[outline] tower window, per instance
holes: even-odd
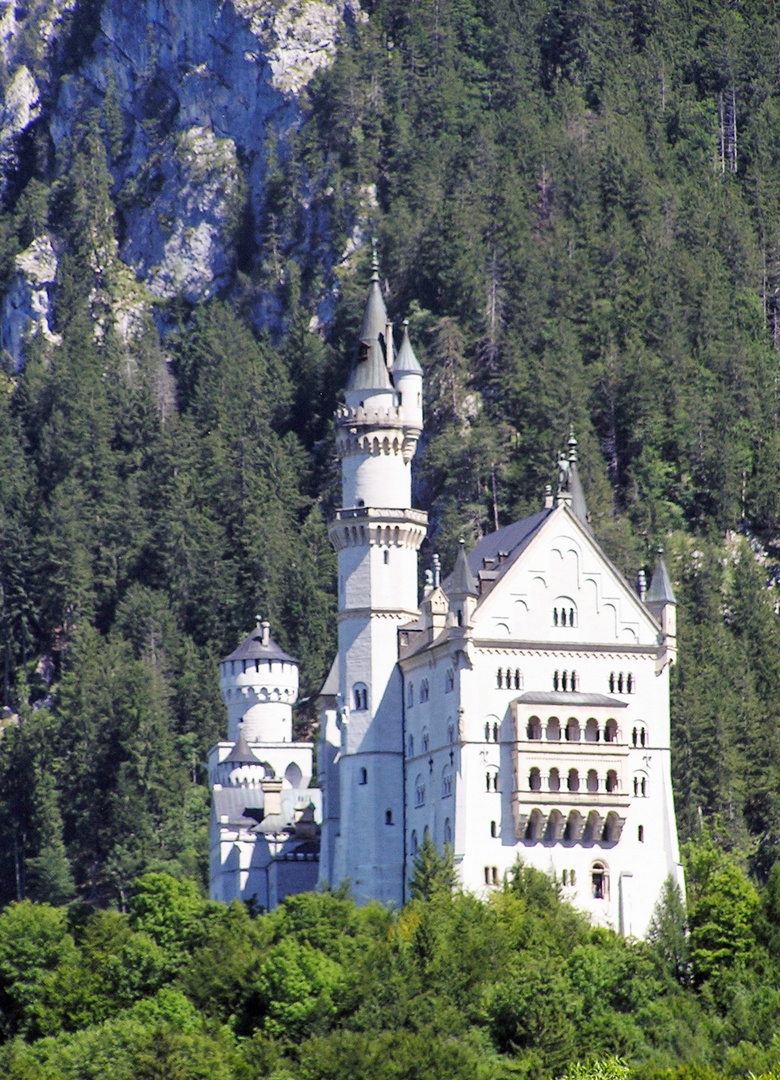
[[[359,784],[364,787],[367,783],[367,772],[366,768],[361,768],[359,774]]]
[[[638,840],[640,843],[644,842],[644,826],[639,824],[638,829]]]
[[[362,683],[358,683],[353,687],[354,703],[354,707],[356,711],[362,711],[367,710],[367,689],[366,685]]]
[[[415,784],[415,804],[417,807],[421,807],[425,805],[425,784],[422,775],[418,775]]]
[[[451,693],[454,689],[454,673],[452,669],[448,669],[445,675],[445,693]]]
[[[497,824],[495,820],[492,820],[490,827],[490,834],[492,838],[497,838]]]
[[[385,814],[385,825],[393,825],[393,817],[392,810],[388,809]]]
[[[594,899],[605,900],[609,898],[609,890],[608,873],[606,867],[603,863],[598,862],[593,864],[591,873],[592,891],[592,895]]]

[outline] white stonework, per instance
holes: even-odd
[[[336,418],[344,503],[328,529],[339,561],[339,651],[321,695],[320,784],[324,792],[319,885],[350,883],[357,901],[405,902],[416,849],[428,832],[440,849],[450,843],[462,887],[487,896],[519,860],[556,876],[565,897],[597,921],[630,936],[644,937],[665,879],[670,875],[683,887],[672,795],[670,759],[669,672],[676,655],[675,599],[661,558],[647,596],[639,597],[610,564],[592,534],[576,466],[576,439],[559,465],[559,491],[538,514],[486,536],[468,556],[462,551],[452,575],[442,583],[436,565],[417,609],[417,551],[425,533],[426,515],[411,508],[410,464],[422,426],[422,375],[406,336],[396,357],[375,273],[345,405]]]

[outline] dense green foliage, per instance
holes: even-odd
[[[690,934],[678,967],[670,959],[668,945],[686,927],[684,906],[669,894],[650,944],[625,941],[610,931],[596,929],[561,899],[556,884],[534,869],[519,867],[487,903],[438,886],[397,913],[377,907],[358,908],[341,894],[300,895],[268,915],[252,918],[244,906],[204,902],[194,885],[152,873],[137,882],[126,914],[74,904],[69,908],[13,902],[0,915],[0,1073],[9,1080],[159,1077],[296,1080],[334,1080],[347,1074],[358,1080],[488,1080],[566,1076],[567,1080],[678,1080],[756,1075],[780,1068],[780,965],[777,873],[760,897],[735,863],[708,841],[689,851]]]
[[[726,0],[380,0],[307,93],[302,123],[271,139],[258,228],[267,244],[237,260],[242,268],[228,294],[199,307],[169,303],[163,341],[118,253],[123,203],[112,172],[123,145],[115,89],[54,152],[30,155],[0,219],[0,280],[8,282],[15,255],[48,227],[60,246],[54,327],[62,342],[29,341],[24,372],[2,375],[0,405],[0,644],[6,709],[0,744],[0,900],[113,903],[122,914],[94,915],[94,934],[125,933],[138,986],[113,958],[96,1006],[81,1000],[89,927],[50,913],[41,935],[63,949],[57,994],[25,981],[9,1009],[8,1035],[75,1033],[66,1052],[75,1063],[111,1014],[112,1055],[127,1054],[127,1069],[143,1076],[150,1042],[163,1040],[210,1075],[231,1075],[239,1058],[314,1078],[353,1060],[353,1072],[404,1074],[375,1032],[393,1029],[444,1075],[478,1071],[487,1044],[497,1053],[529,1046],[541,1070],[596,1051],[673,1065],[675,1045],[721,1067],[741,1041],[762,1048],[773,1023],[780,812],[780,640],[773,579],[780,511],[778,410],[780,343],[780,8],[770,0],[738,4]],[[576,977],[569,958],[470,976],[440,973],[447,1003],[429,1034],[421,985],[442,967],[436,919],[462,920],[462,935],[491,934],[501,906],[432,898],[394,922],[386,913],[343,914],[387,980],[360,971],[376,998],[344,1004],[343,957],[270,938],[290,912],[249,924],[241,914],[210,913],[217,936],[244,935],[263,962],[212,987],[214,1010],[196,991],[209,969],[177,968],[155,935],[132,924],[134,878],[150,870],[203,879],[206,859],[204,753],[225,728],[215,664],[261,612],[280,643],[303,661],[303,697],[314,694],[333,653],[333,564],[323,517],[337,499],[329,418],[349,366],[367,278],[365,249],[331,269],[316,259],[344,249],[359,220],[377,232],[392,316],[406,316],[427,376],[426,440],[419,457],[418,501],[432,509],[432,548],[450,562],[456,543],[536,508],[570,423],[575,422],[593,526],[620,568],[632,576],[663,539],[680,601],[680,651],[673,710],[675,788],[682,838],[710,829],[716,845],[694,875],[720,892],[692,891],[690,940],[673,912],[659,925],[656,953],[601,940],[558,908],[583,949],[664,968],[639,982],[653,998],[620,1005],[624,977],[604,974],[586,950]],[[264,294],[278,302],[284,333],[258,332],[250,320]],[[311,333],[316,296],[336,279],[339,297],[332,323]],[[22,1077],[34,1052],[11,1042],[5,1071]],[[594,1040],[604,1000],[620,1036]],[[128,344],[116,331],[116,316],[138,320]],[[570,1042],[554,1044],[560,1018],[573,1017]],[[285,1043],[293,1019],[309,1042]],[[767,974],[763,999],[746,972]],[[234,1037],[256,1029],[262,1032],[237,1050]],[[668,970],[691,990],[667,990]],[[297,970],[302,996],[281,981]],[[746,1056],[757,1072],[775,1061]]]

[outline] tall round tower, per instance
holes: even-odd
[[[397,666],[397,628],[418,615],[417,552],[427,532],[427,514],[411,507],[411,464],[422,429],[422,372],[406,337],[396,359],[375,260],[353,369],[345,392],[345,405],[336,414],[336,444],[342,470],[342,506],[329,524],[329,536],[338,554],[339,579],[338,606],[339,657],[338,664],[341,740],[338,774],[341,831],[335,840],[331,885],[349,879],[357,901],[372,898],[401,905],[403,897],[403,710],[401,674]]]
[[[236,743],[241,732],[248,743],[279,743],[292,741],[292,708],[298,697],[299,663],[287,654],[270,638],[270,624],[258,618],[257,626],[239,647],[220,663],[220,690],[228,711],[228,740]]]

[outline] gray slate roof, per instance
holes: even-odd
[[[602,694],[595,693],[543,691],[529,691],[519,696],[516,700],[521,704],[586,706],[595,707],[626,708],[628,703]]]
[[[378,337],[372,340],[366,351],[365,342],[361,341],[360,352],[360,358],[351,372],[347,385],[347,390],[392,389],[392,385],[385,361],[384,351]]]
[[[496,578],[501,576],[506,570],[520,555],[545,520],[554,510],[544,509],[529,517],[513,523],[483,537],[467,557],[470,570],[475,579],[483,565],[483,560],[498,559],[500,552],[506,554],[505,561],[497,566]],[[451,595],[454,571],[443,583],[444,592]]]
[[[260,764],[260,760],[256,756],[250,747],[247,741],[242,728],[239,726],[239,731],[238,738],[229,755],[225,758],[223,763],[250,764]]]
[[[218,823],[223,816],[228,817],[228,823],[232,825],[238,825],[246,828],[255,826],[260,818],[264,801],[264,793],[259,785],[236,787],[222,787],[213,791],[213,802],[214,810]],[[255,811],[254,815],[248,811]]]
[[[667,603],[676,604],[676,600],[671,582],[662,554],[659,553],[659,557],[646,598],[646,603]]]
[[[375,340],[386,332],[387,318],[387,313],[380,287],[378,271],[374,270],[372,277],[361,326],[359,341],[364,342],[371,342]]]
[[[448,580],[449,585],[448,594],[452,596],[464,595],[477,596],[478,590],[477,583],[469,565],[465,552],[464,540],[461,541],[454,569]]]
[[[580,479],[576,461],[570,463],[570,478],[569,485],[572,498],[571,509],[584,527],[592,534],[593,532],[589,519],[589,514],[582,485]]]
[[[404,333],[401,345],[397,356],[394,361],[393,368],[394,374],[400,374],[409,373],[422,374],[422,368],[418,361],[411,345],[408,330],[408,320],[404,320]]]
[[[272,660],[281,661],[298,665],[298,661],[287,654],[277,643],[270,639],[267,646],[262,643],[262,628],[258,625],[239,647],[225,659],[225,661],[251,659]]]

